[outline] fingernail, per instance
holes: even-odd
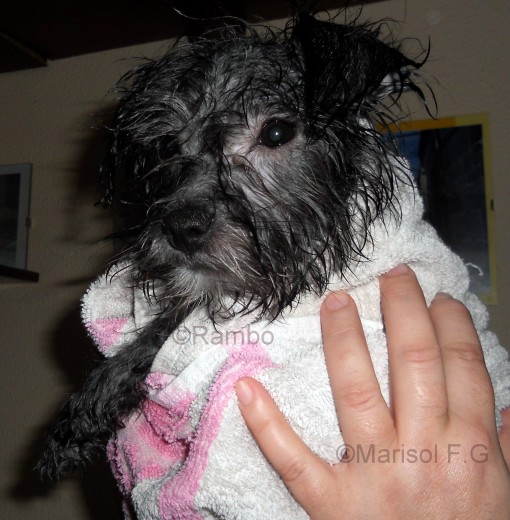
[[[385,272],[385,276],[390,276],[388,277],[395,276],[399,276],[405,274],[409,272],[409,269],[407,265],[403,264],[402,264],[395,267],[386,273]]]
[[[346,293],[342,292],[337,292],[335,293],[331,293],[326,297],[325,302],[326,307],[330,310],[335,311],[347,305],[349,299]]]
[[[235,391],[239,401],[243,406],[247,406],[253,401],[254,393],[250,386],[249,382],[244,380],[239,380],[235,385]]]
[[[440,300],[449,300],[453,299],[451,295],[447,293],[444,292],[440,292],[435,295],[433,300],[435,301]]]

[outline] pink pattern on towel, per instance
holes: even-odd
[[[123,429],[119,431],[114,439],[109,443],[107,453],[114,475],[119,484],[124,495],[128,496],[136,485],[142,480],[159,478],[165,475],[174,465],[183,461],[187,456],[189,449],[189,442],[185,439],[176,439],[172,442],[167,441],[157,434],[143,414],[137,414],[128,421]]]
[[[190,392],[183,392],[179,397],[176,393],[173,406],[166,408],[149,399],[144,402],[142,408],[142,413],[137,413],[132,416],[109,444],[107,453],[116,478],[123,492],[127,496],[141,480],[152,479],[162,477],[175,465],[182,462],[187,457],[189,450],[189,409],[196,396]],[[172,376],[160,373],[151,373],[146,381],[152,389],[162,389],[173,380]]]
[[[159,501],[159,509],[161,518],[165,520],[190,519],[199,519],[203,517],[197,512],[194,500],[202,477],[207,465],[209,451],[218,433],[225,409],[233,394],[233,386],[240,378],[254,375],[264,368],[268,368],[274,365],[264,348],[257,344],[248,344],[230,352],[227,360],[217,375],[210,389],[207,403],[202,412],[199,424],[190,443],[187,457],[179,471],[175,476],[164,483],[160,490]]]
[[[122,332],[123,328],[128,321],[128,318],[124,317],[125,318],[101,318],[85,324],[86,327],[92,337],[97,344],[100,351],[104,354],[115,344]]]
[[[209,451],[218,434],[226,407],[234,393],[233,386],[242,377],[254,375],[274,365],[265,349],[258,344],[247,344],[230,349],[226,360],[208,389],[208,395],[201,411],[196,408],[193,412],[198,419],[198,424],[191,425],[192,404],[196,404],[197,395],[176,385],[170,402],[166,402],[164,407],[150,398],[144,402],[141,413],[134,414],[109,444],[107,453],[117,481],[127,501],[136,485],[145,480],[162,479],[159,491],[159,512],[161,520],[201,519],[195,504],[195,497],[208,462]],[[167,392],[176,378],[167,374],[151,373],[146,381],[149,387],[156,391]]]

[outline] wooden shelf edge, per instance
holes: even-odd
[[[27,282],[37,283],[39,280],[39,273],[31,271],[0,265],[0,284],[6,283]]]

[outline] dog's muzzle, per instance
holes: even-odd
[[[171,246],[187,254],[190,254],[200,249],[205,243],[213,224],[215,215],[215,208],[213,202],[208,202],[200,205],[186,206],[180,209],[171,211],[165,214],[162,219],[161,228]]]

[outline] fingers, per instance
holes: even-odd
[[[321,499],[330,486],[331,478],[330,467],[313,453],[303,442],[292,429],[267,392],[259,382],[253,379],[241,379],[235,386],[241,412],[247,425],[263,453],[280,476],[298,502],[302,504],[310,515],[312,511],[316,514],[323,506]]]
[[[491,382],[485,364],[482,350],[476,329],[473,324],[470,313],[462,303],[446,295],[441,295],[432,302],[430,312],[441,349],[445,372],[450,414],[454,413],[473,424],[481,424],[494,430],[494,398]]]
[[[392,416],[381,394],[367,346],[360,320],[354,301],[345,293],[333,293],[328,295],[321,309],[321,323],[326,363],[340,426],[345,442],[353,442],[367,444],[375,442],[389,442],[395,435]]]
[[[441,352],[430,315],[420,287],[414,273],[406,266],[400,266],[380,278],[381,304],[388,342],[391,386],[392,404],[397,430],[402,433],[419,431],[437,426],[438,422],[447,422],[448,400]]]
[[[499,433],[499,440],[502,452],[508,468],[510,471],[510,408],[506,408],[502,413],[503,424],[501,429]]]

